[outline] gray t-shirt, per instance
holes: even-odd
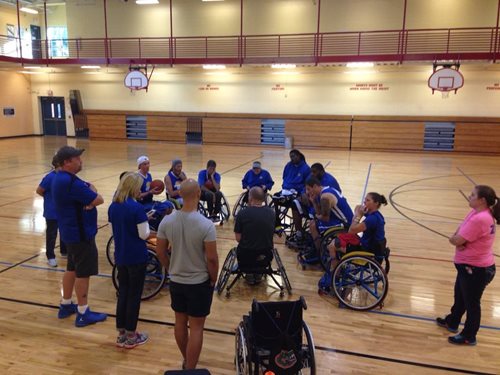
[[[167,239],[172,246],[169,269],[170,279],[176,283],[187,284],[199,284],[208,280],[209,276],[206,258],[204,248],[204,242],[212,242],[216,240],[216,231],[213,222],[209,220],[196,211],[186,213],[182,211],[174,211],[173,213],[164,217],[160,225],[156,236],[161,239]]]

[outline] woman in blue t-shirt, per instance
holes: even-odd
[[[382,195],[375,192],[369,192],[364,199],[364,204],[356,206],[350,227],[348,232],[339,234],[329,246],[329,249],[333,260],[337,251],[344,253],[347,251],[358,250],[362,250],[371,252],[377,254],[381,252],[385,246],[385,220],[379,209],[381,205],[387,205],[387,199]],[[362,232],[361,238],[356,234]],[[362,222],[363,215],[365,219]]]
[[[148,255],[145,241],[150,235],[148,220],[143,205],[137,202],[137,198],[140,196],[143,179],[138,173],[126,173],[121,179],[108,211],[109,221],[112,225],[115,247],[115,262],[118,272],[119,287],[116,314],[116,326],[119,333],[116,342],[117,346],[130,349],[143,344],[148,340],[148,335],[136,331],[140,308],[141,298],[145,278]]]

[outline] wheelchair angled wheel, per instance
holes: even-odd
[[[298,373],[302,375],[306,374],[315,375],[316,373],[315,353],[315,349],[311,331],[305,321],[302,322],[303,334],[303,340],[301,349],[302,359],[302,368]]]
[[[331,288],[334,292],[340,303],[352,309],[362,311],[370,310],[382,304],[388,292],[388,279],[384,270],[375,259],[372,254],[364,252],[354,252],[344,256],[336,267],[333,272]]]
[[[232,213],[233,218],[237,218],[236,217],[241,210],[247,207],[247,203],[245,200],[245,195],[246,197],[248,193],[247,191],[243,191],[245,192],[241,193],[236,202],[233,208]]]
[[[277,250],[277,249],[273,248],[273,256],[277,264],[278,268],[278,273],[280,277],[281,275],[282,281],[289,295],[293,294],[292,293],[292,287],[285,270],[284,266]]]
[[[114,258],[115,246],[114,242],[114,238],[115,237],[111,236],[108,241],[106,247],[106,255],[107,259],[111,266],[113,266],[115,265]]]
[[[252,367],[252,362],[249,353],[249,348],[247,344],[247,339],[245,335],[245,330],[244,323],[241,321],[236,330],[235,339],[235,362],[236,374],[241,375],[253,374]]]
[[[205,207],[205,206],[202,201],[199,201],[198,203],[198,207],[197,209],[199,213],[205,217],[208,217],[208,211]]]
[[[320,261],[321,265],[325,271],[329,271],[331,263],[331,256],[328,247],[335,239],[339,233],[345,232],[343,227],[334,227],[336,228],[331,228],[326,231],[322,236],[320,247]]]
[[[224,289],[227,284],[230,277],[232,273],[237,260],[236,257],[236,248],[232,248],[229,252],[224,262],[217,281],[215,289],[216,289],[218,295],[220,295]]]
[[[142,295],[141,296],[141,300],[145,300],[150,299],[157,295],[167,282],[168,277],[167,272],[159,260],[155,252],[151,250],[148,250],[148,258],[146,266],[146,272]],[[116,266],[113,266],[112,277],[113,283],[116,289],[119,290],[118,271]]]
[[[229,220],[231,213],[230,207],[227,199],[223,193],[222,192],[221,205],[221,210],[220,214],[222,222],[223,221],[229,221]]]

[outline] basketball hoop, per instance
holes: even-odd
[[[460,64],[447,64],[439,65],[435,62],[433,65],[433,72],[428,80],[428,85],[432,90],[433,95],[435,90],[440,91],[443,99],[449,98],[449,92],[453,90],[457,93],[457,90],[464,86],[464,78],[462,74],[458,71]],[[438,66],[442,66],[443,68],[437,69]]]
[[[137,91],[145,89],[147,92],[148,88],[150,79],[154,70],[154,66],[148,78],[147,71],[147,66],[141,67],[134,67],[130,66],[127,74],[124,79],[124,85],[132,91]]]

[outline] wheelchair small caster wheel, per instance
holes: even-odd
[[[284,292],[285,291],[281,290],[279,295],[281,299],[282,298],[284,297]]]
[[[226,298],[229,298],[230,297],[230,293],[228,290],[225,295]]]

